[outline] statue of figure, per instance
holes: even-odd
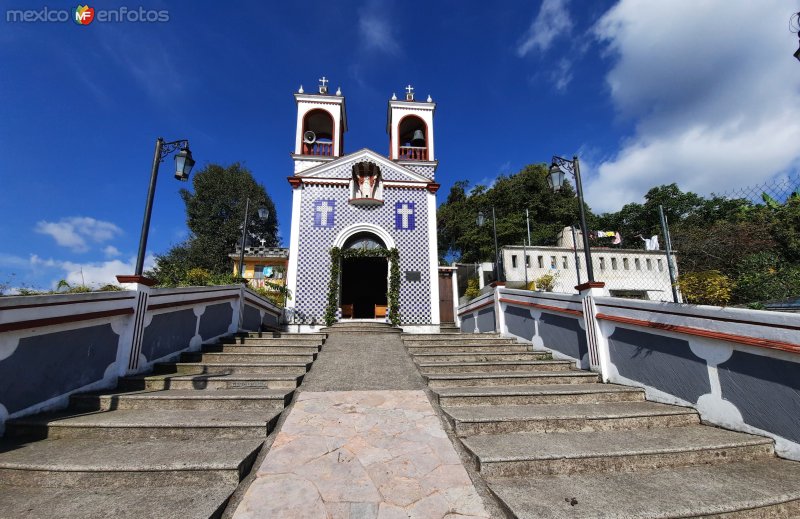
[[[373,194],[374,190],[375,180],[374,176],[370,175],[359,175],[358,178],[359,187],[358,191],[359,197],[364,198],[372,198],[375,196]]]

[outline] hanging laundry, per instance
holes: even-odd
[[[619,232],[616,232],[615,235],[614,239],[612,243],[614,245],[620,245],[622,244],[622,240],[621,236]]]
[[[651,251],[656,250],[660,250],[659,240],[657,235],[654,235],[650,238],[645,238],[641,235],[638,236],[644,241],[645,246],[645,250]]]
[[[598,238],[614,238],[619,235],[619,233],[615,231],[596,231],[596,234]]]

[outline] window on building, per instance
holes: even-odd
[[[617,270],[617,258],[613,257],[611,259],[611,266],[612,270]]]
[[[530,267],[530,255],[525,254],[525,265],[526,267]]]
[[[517,268],[517,256],[518,255],[514,254],[511,256],[512,264],[512,268]]]
[[[663,264],[662,259],[657,259],[657,261],[658,271],[661,272],[663,271]]]
[[[550,261],[550,267],[553,269],[557,268],[557,261],[556,256],[551,256]]]
[[[636,271],[637,270],[641,270],[641,263],[639,258],[635,258],[634,263]]]
[[[568,257],[566,256],[562,256],[562,268],[564,269],[568,269]]]
[[[542,269],[543,267],[544,269],[543,257],[544,256],[538,256],[538,268]]]
[[[623,258],[623,269],[625,270],[629,270],[629,259],[627,258]]]
[[[647,260],[646,258],[646,266],[648,271],[651,271],[652,269],[652,260],[648,258]]]
[[[604,257],[600,257],[599,260],[600,270],[605,270],[605,259]]]

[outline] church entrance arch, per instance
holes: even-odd
[[[365,231],[352,234],[344,243],[342,248],[343,254],[341,261],[341,282],[340,303],[342,310],[342,318],[383,318],[387,304],[388,280],[389,271],[388,258],[384,256],[372,256],[367,253],[371,250],[387,250],[386,243],[375,234]],[[363,257],[357,251],[365,251]],[[350,255],[346,253],[352,251]]]

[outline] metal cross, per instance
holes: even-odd
[[[414,89],[410,84],[406,87],[405,88],[406,90],[409,95],[413,93]]]
[[[414,214],[413,210],[409,208],[408,204],[403,204],[400,209],[397,210],[397,213],[402,216],[402,221],[401,225],[403,229],[407,229],[409,226],[409,216]]]
[[[321,79],[319,79],[320,82],[322,87],[326,87],[326,86],[329,81],[324,75]]]
[[[330,208],[325,200],[317,208],[317,212],[321,213],[320,224],[322,226],[328,226],[328,214],[334,210],[331,206]]]

